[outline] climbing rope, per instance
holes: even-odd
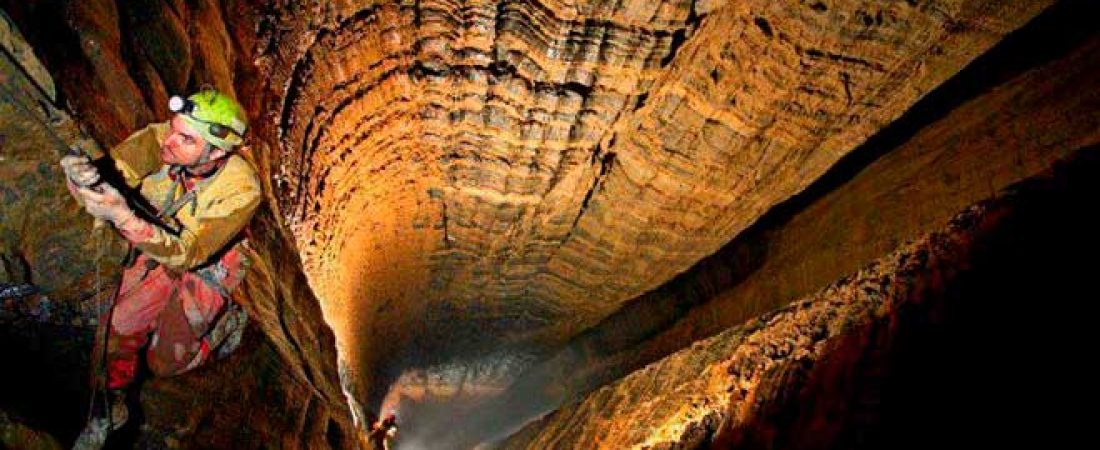
[[[103,222],[97,221],[93,231],[95,254],[93,261],[94,279],[94,291],[93,314],[97,319],[97,330],[93,344],[99,351],[91,360],[94,380],[94,387],[89,397],[86,424],[91,422],[97,395],[102,395],[109,427],[114,428],[111,400],[107,390],[106,370],[107,340],[113,308],[114,294],[103,295],[102,260],[106,252],[107,243],[100,231]],[[16,95],[8,82],[0,83],[0,93],[7,102],[41,124],[47,137],[51,139],[62,154],[74,154],[88,156],[86,152],[77,145],[70,147],[57,133],[48,121],[48,110],[44,111],[45,118],[37,114]],[[10,65],[24,73],[26,79],[52,106],[56,107],[44,88],[26,73],[23,67],[7,49],[0,45],[0,53],[3,53]],[[148,211],[137,205],[144,213]]]

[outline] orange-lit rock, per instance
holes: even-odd
[[[312,282],[350,361],[362,373],[385,374],[409,366],[517,346],[535,351],[552,348],[719,248],[771,207],[804,188],[841,157],[1050,2],[954,1],[879,4],[857,1],[804,4],[797,2],[682,3],[668,2],[430,2],[401,6],[386,1],[363,6],[288,4],[262,19],[260,65],[271,77],[263,104],[281,151],[275,158],[279,208],[292,227]]]
[[[487,437],[452,434],[502,392],[524,401],[530,389],[565,399],[632,369],[812,292],[925,233],[964,206],[1047,168],[1056,158],[1095,143],[1094,94],[1075,95],[1072,84],[1090,85],[1091,52],[1026,75],[1026,80],[980,80],[975,100],[913,131],[912,139],[883,150],[867,174],[793,213],[790,227],[759,242],[746,259],[762,265],[734,281],[724,266],[686,283],[669,282],[735,239],[756,239],[744,230],[804,189],[976,59],[1048,7],[1054,0],[780,0],[550,0],[292,1],[288,0],[54,1],[1,0],[41,58],[74,119],[103,145],[112,145],[146,122],[166,118],[165,96],[209,84],[237,95],[253,115],[249,157],[259,168],[270,200],[259,222],[265,267],[249,289],[257,325],[245,353],[196,377],[151,383],[147,403],[169,411],[149,418],[148,444],[160,433],[194,446],[229,446],[271,440],[286,446],[350,446],[353,433],[337,375],[370,413],[397,404],[406,413],[444,425],[407,442],[447,448]],[[5,277],[26,262],[54,297],[75,300],[91,291],[90,250],[80,212],[65,200],[51,152],[27,145],[0,153],[16,164],[0,164],[0,179],[18,201],[0,211]],[[253,428],[229,429],[210,404],[181,404],[189,392],[230,404],[237,399],[224,381],[247,377],[232,417],[244,422],[257,407]],[[682,428],[683,418],[671,414],[640,442],[672,441],[712,425]],[[681,288],[700,304],[665,303],[638,317],[614,313]],[[509,385],[519,374],[563,361],[565,375]],[[31,203],[62,210],[53,221],[32,217]],[[668,410],[696,411],[685,396],[667,399]],[[785,377],[754,385],[757,392],[783,391]],[[638,431],[612,419],[605,428],[624,437]],[[26,121],[12,106],[0,103],[5,120]],[[209,420],[224,434],[188,433]],[[42,133],[20,125],[28,140],[40,142]],[[270,410],[262,395],[279,399],[281,411]],[[590,431],[557,429],[572,439]],[[1018,158],[998,150],[1017,147]],[[1045,127],[1054,137],[1034,138]],[[40,235],[51,224],[62,231]],[[614,335],[625,326],[635,335]]]
[[[598,387],[692,344],[810,293],[894,249],[898,245],[933,230],[965,206],[1048,169],[1056,161],[1100,143],[1100,114],[1100,85],[1092,74],[1100,69],[1100,40],[1091,21],[1068,18],[1088,16],[1080,8],[1061,4],[1002,43],[930,97],[888,130],[806,192],[772,211],[729,244],[664,285],[641,296],[546,359],[524,371],[503,400],[488,408],[501,414],[485,414],[496,419],[522,411],[532,417],[575,395]],[[995,86],[984,84],[993,80],[1004,80]]]
[[[1069,441],[1049,432],[1073,416],[1054,407],[1079,390],[1083,379],[1076,364],[1033,371],[1018,366],[1024,348],[1051,348],[1060,359],[1086,350],[1078,341],[1085,317],[1065,318],[1065,322],[1036,318],[1031,299],[1050,298],[1052,308],[1072,307],[1076,293],[1087,289],[1089,268],[1074,262],[1100,249],[1100,241],[1093,231],[1098,221],[1076,207],[1100,192],[1096,176],[1100,158],[1086,150],[1042,177],[1013,187],[995,199],[979,203],[955,217],[941,231],[919,238],[818,292],[693,345],[603,387],[528,426],[499,447],[506,449],[544,448],[727,449],[927,448]],[[1027,386],[1045,386],[1041,393],[1027,393]]]

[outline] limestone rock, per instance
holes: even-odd
[[[806,295],[896,248],[900,244],[938,228],[956,212],[970,204],[1045,171],[1060,160],[1100,144],[1100,116],[1091,112],[1100,109],[1100,88],[1091,74],[1100,69],[1100,38],[1088,31],[1096,27],[1084,20],[1069,22],[1066,17],[1086,15],[1076,7],[1066,6],[1048,12],[1013,37],[1014,43],[1000,45],[927,99],[931,100],[869,145],[857,150],[866,164],[844,164],[843,173],[832,176],[772,212],[725,247],[657,289],[644,294],[537,365],[526,369],[501,400],[481,411],[488,417],[528,417],[557,406],[571,395],[587,392],[701,340]],[[994,87],[977,84],[976,80],[1005,80]]]
[[[248,289],[257,326],[238,360],[206,371],[216,382],[187,377],[149,384],[150,404],[168,405],[191,390],[234,406],[228,416],[240,421],[261,398],[235,398],[217,382],[249,376],[240,392],[264,390],[296,407],[292,412],[264,410],[255,428],[225,430],[210,405],[187,404],[184,412],[147,418],[170,442],[140,435],[147,445],[243,445],[274,438],[285,445],[349,445],[353,433],[338,381],[332,327],[352,391],[370,409],[401,393],[428,391],[434,400],[505,389],[508,381],[578,337],[611,347],[616,341],[595,326],[635,299],[649,295],[735,239],[764,214],[801,192],[968,64],[1052,4],[1052,0],[776,1],[435,0],[325,1],[254,0],[1,2],[57,80],[57,90],[92,136],[109,146],[152,120],[165,119],[165,97],[208,83],[237,96],[251,113],[252,133],[246,155],[259,168],[270,202],[257,223],[265,268]],[[650,342],[576,368],[581,379],[616,378],[615,364],[650,361],[811,291],[872,260],[961,207],[1041,170],[1055,157],[1090,143],[1092,95],[1071,99],[1062,87],[1088,73],[1078,67],[996,91],[925,130],[876,168],[868,193],[893,176],[918,182],[921,163],[954,178],[919,185],[959,192],[905,192],[905,182],[880,185],[895,207],[925,198],[936,210],[881,234],[846,237],[836,228],[812,245],[775,239],[775,262],[729,297],[700,308]],[[0,194],[6,282],[25,282],[26,272],[56,301],[76,303],[97,284],[80,212],[67,202],[44,134],[37,117],[56,117],[0,101],[4,123],[3,145]],[[758,374],[767,361],[805,360],[826,354],[813,343],[836,337],[829,322],[803,324],[796,307],[756,324],[762,342],[731,371]],[[683,396],[663,406],[694,411],[689,426],[667,430],[661,442],[702,443],[732,415],[692,404],[700,398]],[[778,393],[806,374],[799,367],[776,363],[766,383],[752,380],[744,389]],[[1067,124],[1015,158],[995,153],[999,147],[1036,141],[1029,134],[1047,124]],[[850,207],[865,191],[839,191],[835,209],[813,211],[795,227]],[[48,228],[30,209],[32,204],[57,209],[55,241],[34,234]],[[936,158],[961,141],[980,149],[940,166]],[[691,306],[673,301],[656,309],[662,317],[683,314]],[[564,396],[577,391],[568,381],[540,386]],[[694,285],[709,299],[728,279]],[[859,255],[828,243],[871,242]],[[854,299],[890,312],[891,304],[853,294]],[[688,356],[682,367],[703,368],[713,363]],[[226,435],[198,433],[209,422]],[[882,212],[895,219],[906,214],[901,209]],[[660,332],[669,322],[644,324]]]
[[[1049,1],[815,2],[547,2],[450,1],[305,4],[277,3],[261,19],[259,65],[270,77],[261,109],[269,113],[265,135],[278,143],[273,163],[280,211],[292,228],[307,271],[352,365],[363,373],[395,373],[410,365],[424,366],[504,348],[526,348],[535,353],[557,347],[635,297],[658,286],[715,251],[776,204],[801,191],[837,161],[986,49],[1049,5]]]
[[[1100,244],[1091,231],[1097,221],[1077,212],[1075,204],[1100,192],[1094,174],[1100,163],[1095,154],[1084,152],[1037,179],[1019,184],[996,198],[970,207],[937,232],[919,238],[820,291],[695,344],[601,388],[529,425],[498,448],[611,448],[664,449],[745,448],[751,449],[908,448],[1063,440],[1048,433],[1069,416],[1049,409],[1053,398],[1074,393],[1081,384],[1058,384],[1067,378],[1080,379],[1071,369],[1041,373],[1015,370],[1021,342],[1058,346],[1077,334],[1068,325],[1035,318],[1025,300],[1048,292],[1058,296],[1087,287],[1086,269],[1062,257],[1090,255]],[[1032,382],[1054,390],[1034,395],[1017,392],[1015,388]],[[1083,342],[1057,351],[1066,355],[1085,350]],[[1022,412],[1032,410],[1050,411],[1051,417],[1036,417]],[[1058,247],[1072,243],[1078,247],[1067,252]],[[997,433],[1009,426],[1013,433]]]

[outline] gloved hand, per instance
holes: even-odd
[[[86,211],[94,217],[112,222],[117,226],[135,217],[135,214],[126,202],[123,196],[113,187],[105,183],[97,188],[99,192],[93,190],[89,188],[78,188],[77,192],[82,198]]]
[[[87,156],[83,155],[70,155],[64,157],[59,161],[67,177],[73,184],[79,188],[86,188],[95,185],[100,179],[100,175]]]

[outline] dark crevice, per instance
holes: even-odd
[[[449,230],[449,222],[447,210],[447,204],[446,199],[440,198],[441,210],[441,224],[444,248],[449,249],[453,246],[451,243],[453,239],[450,235]]]
[[[334,419],[330,418],[327,425],[326,434],[326,441],[332,449],[338,449],[345,448],[343,434],[339,426]]]
[[[851,86],[852,82],[848,73],[841,71],[843,72],[839,72],[839,77],[841,81],[843,86],[846,99],[846,106],[851,107],[853,103],[853,98],[851,90]]]
[[[445,77],[450,75],[453,67],[441,64],[426,64],[425,62],[417,60],[408,70],[408,75],[414,80],[420,80],[431,77]]]
[[[3,264],[3,268],[8,280],[14,284],[24,284],[33,285],[32,274],[30,264],[26,258],[22,251],[15,249],[10,255],[0,253],[0,260]]]
[[[513,78],[518,79],[524,82],[528,90],[535,92],[551,92],[558,96],[564,96],[571,92],[577,94],[586,100],[591,94],[594,87],[575,81],[570,81],[562,83],[535,80],[522,76],[514,65],[506,61],[496,60],[486,67],[472,66],[460,66],[462,67],[477,70],[487,70],[490,76],[496,79],[505,78]]]
[[[755,24],[768,39],[774,37],[774,33],[770,24],[765,18],[757,16],[753,20]]]
[[[155,4],[139,3],[132,8],[128,8],[126,2],[119,0],[115,0],[114,8],[117,13],[117,19],[115,23],[121,36],[119,44],[120,56],[126,67],[126,73],[131,79],[138,80],[145,79],[138,66],[139,61],[147,58],[135,48],[134,40],[126,34],[133,28],[129,22],[145,23],[153,19],[151,12],[143,11],[144,7],[155,7]],[[153,105],[150,101],[151,92],[147,92],[143,89],[139,89],[139,93],[147,105]],[[154,72],[163,79],[162,75],[154,68]],[[165,86],[170,90],[175,86]],[[146,61],[151,65],[153,63]]]
[[[601,163],[600,172],[598,176],[600,180],[603,180],[610,171],[614,164],[616,155],[615,153],[609,151],[601,158],[600,163]]]
[[[696,13],[695,8],[690,8],[688,16],[685,21],[683,28],[678,29],[672,33],[670,46],[667,54],[660,62],[660,67],[665,67],[673,60],[680,50],[690,37],[690,34],[696,30],[701,22],[702,17]]]
[[[645,105],[648,100],[649,94],[648,92],[644,92],[639,94],[636,100],[635,106],[634,106],[633,110],[636,111],[640,110]]]
[[[678,29],[672,35],[669,50],[665,57],[662,58],[660,62],[660,66],[663,67],[667,66],[674,58],[679,50],[686,41],[687,40],[686,33],[687,33],[686,29]]]
[[[834,62],[854,65],[880,72],[887,70],[881,63],[876,62],[861,58],[840,54],[825,52],[816,48],[809,48],[802,51],[802,53],[811,58],[816,59],[827,59]],[[795,48],[801,48],[797,46]]]
[[[608,152],[600,158],[599,165],[600,163],[599,171],[595,177],[591,186],[586,193],[576,216],[575,216],[569,231],[562,240],[563,243],[569,240],[587,209],[593,196],[600,188],[605,177],[610,173],[615,161],[615,153]],[[602,153],[600,146],[593,153],[592,162]],[[609,149],[614,143],[614,135],[609,144]]]

